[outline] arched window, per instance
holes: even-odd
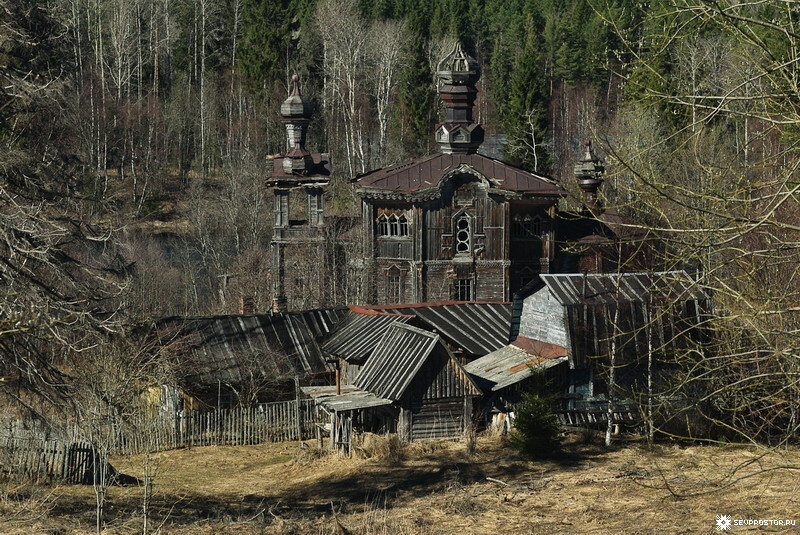
[[[378,217],[378,232],[379,236],[385,236],[389,235],[389,230],[388,219],[384,213]]]
[[[469,216],[467,214],[463,214],[456,219],[455,240],[455,245],[456,253],[469,253],[471,249],[471,224]]]
[[[401,215],[398,219],[399,227],[399,236],[409,236],[409,230],[408,221],[405,215]]]
[[[398,223],[398,219],[396,215],[392,214],[389,218],[389,236],[397,236],[399,232]]]

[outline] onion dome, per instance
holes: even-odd
[[[583,156],[574,167],[574,172],[578,185],[584,192],[587,205],[590,208],[599,208],[598,203],[598,191],[603,182],[603,174],[605,170],[602,160],[593,153],[591,139],[585,141],[585,151]]]
[[[479,75],[477,61],[464,51],[460,42],[456,42],[456,44],[452,51],[444,58],[440,62],[437,67],[437,74],[444,84],[461,85],[471,85],[476,81]]]
[[[311,103],[300,94],[299,85],[299,74],[294,74],[291,79],[291,90],[290,95],[286,98],[281,105],[280,110],[281,115],[284,120],[310,120],[312,111]]]

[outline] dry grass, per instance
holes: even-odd
[[[800,465],[800,451],[793,450],[759,459],[752,450],[730,447],[662,446],[651,452],[637,443],[609,451],[597,445],[573,443],[561,459],[535,463],[520,457],[495,438],[479,437],[471,456],[463,442],[423,442],[404,447],[402,461],[376,438],[369,438],[371,455],[363,459],[298,452],[297,443],[239,447],[209,447],[159,453],[151,526],[169,534],[388,534],[626,533],[714,533],[714,515],[729,514],[736,518],[785,518],[800,521],[800,472],[789,470],[761,471],[782,464]],[[0,533],[88,533],[93,527],[93,497],[91,487],[27,487],[14,495],[8,486],[0,488]],[[141,533],[141,489],[135,486],[111,489],[108,533]],[[142,457],[115,458],[115,467],[134,476],[141,472]],[[720,478],[744,462],[742,474],[758,474],[721,489]],[[672,492],[721,491],[676,498]]]

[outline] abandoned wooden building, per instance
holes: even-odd
[[[445,109],[443,121],[436,126],[434,137],[440,151],[351,178],[351,185],[361,204],[360,218],[333,217],[325,208],[333,170],[327,155],[308,152],[305,144],[312,105],[300,95],[298,78],[292,78],[291,94],[280,108],[287,130],[287,152],[274,159],[273,172],[266,185],[273,188],[275,212],[272,245],[273,310],[282,312],[298,303],[297,295],[314,296],[310,307],[325,307],[337,285],[347,287],[346,304],[386,305],[446,301],[510,301],[513,295],[542,274],[562,272],[602,272],[618,265],[621,252],[614,247],[622,241],[645,239],[635,225],[630,225],[612,208],[605,209],[598,194],[604,168],[588,142],[575,170],[575,179],[584,193],[584,209],[576,213],[561,212],[558,202],[568,194],[557,179],[522,169],[480,153],[484,132],[473,116],[478,70],[476,61],[458,44],[438,65],[439,94]],[[331,237],[346,234],[346,246]],[[623,253],[640,255],[639,246]]]
[[[273,314],[250,314],[183,318],[176,317],[160,320],[151,328],[149,336],[157,336],[159,349],[176,363],[174,383],[166,386],[163,402],[175,405],[170,410],[181,410],[187,400],[195,408],[228,408],[240,405],[295,397],[295,378],[305,384],[329,384],[333,379],[334,368],[327,360],[320,346],[321,339],[335,328],[346,309],[323,309],[295,313]]]
[[[583,196],[581,209],[571,213],[559,208],[568,192],[557,179],[519,168],[480,153],[484,130],[472,115],[479,73],[475,62],[458,43],[437,67],[445,116],[433,133],[439,152],[346,179],[360,205],[360,217],[333,217],[328,209],[334,169],[327,154],[309,152],[306,143],[313,110],[310,102],[301,95],[299,77],[292,77],[290,94],[279,109],[286,128],[287,152],[273,158],[271,175],[265,184],[273,190],[272,313],[187,320],[183,333],[196,337],[188,344],[199,365],[184,381],[211,392],[216,383],[218,404],[223,383],[235,394],[259,377],[286,382],[293,378],[335,418],[334,443],[351,429],[397,431],[409,439],[462,433],[472,419],[473,397],[484,396],[484,408],[504,414],[512,410],[535,367],[546,369],[566,410],[602,402],[609,389],[601,358],[613,353],[641,360],[643,310],[654,310],[653,295],[665,300],[685,292],[681,312],[664,318],[662,326],[688,321],[706,297],[694,291],[685,272],[674,276],[637,274],[610,275],[605,272],[649,271],[652,248],[649,235],[604,204],[599,193],[605,168],[587,140],[573,176]],[[614,315],[621,315],[634,337],[610,337],[621,324]],[[621,370],[615,385],[623,385],[637,374]],[[326,308],[330,302],[343,302],[349,307]],[[310,304],[308,312],[286,312]],[[429,425],[434,412],[442,425]],[[669,335],[662,331],[660,341],[664,347]],[[255,357],[254,367],[243,366]]]
[[[530,389],[529,380],[536,370],[544,372],[545,391],[556,398],[559,410],[565,414],[606,413],[611,391],[620,418],[631,418],[639,413],[639,408],[633,407],[634,393],[647,392],[648,377],[652,386],[663,392],[671,368],[682,359],[691,358],[692,353],[700,350],[704,338],[703,323],[708,307],[708,296],[685,271],[650,273],[572,274],[543,274],[541,283],[531,286],[517,296],[511,344],[471,362],[465,367],[485,393],[484,406],[495,421],[502,421],[513,412],[520,400],[520,393]]]
[[[332,444],[345,443],[347,450],[353,426],[362,431],[397,432],[403,440],[412,440],[461,436],[472,420],[473,400],[482,393],[437,334],[400,322],[395,322],[388,328],[351,385],[332,387],[305,387],[304,392],[318,400],[319,404],[331,414]]]

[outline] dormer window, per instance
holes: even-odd
[[[378,216],[377,221],[377,226],[378,236],[383,237],[405,237],[409,235],[409,222],[403,211],[397,211],[385,212]]]
[[[469,253],[471,249],[471,222],[469,217],[467,214],[463,214],[456,219],[455,240],[455,245],[456,253]]]

